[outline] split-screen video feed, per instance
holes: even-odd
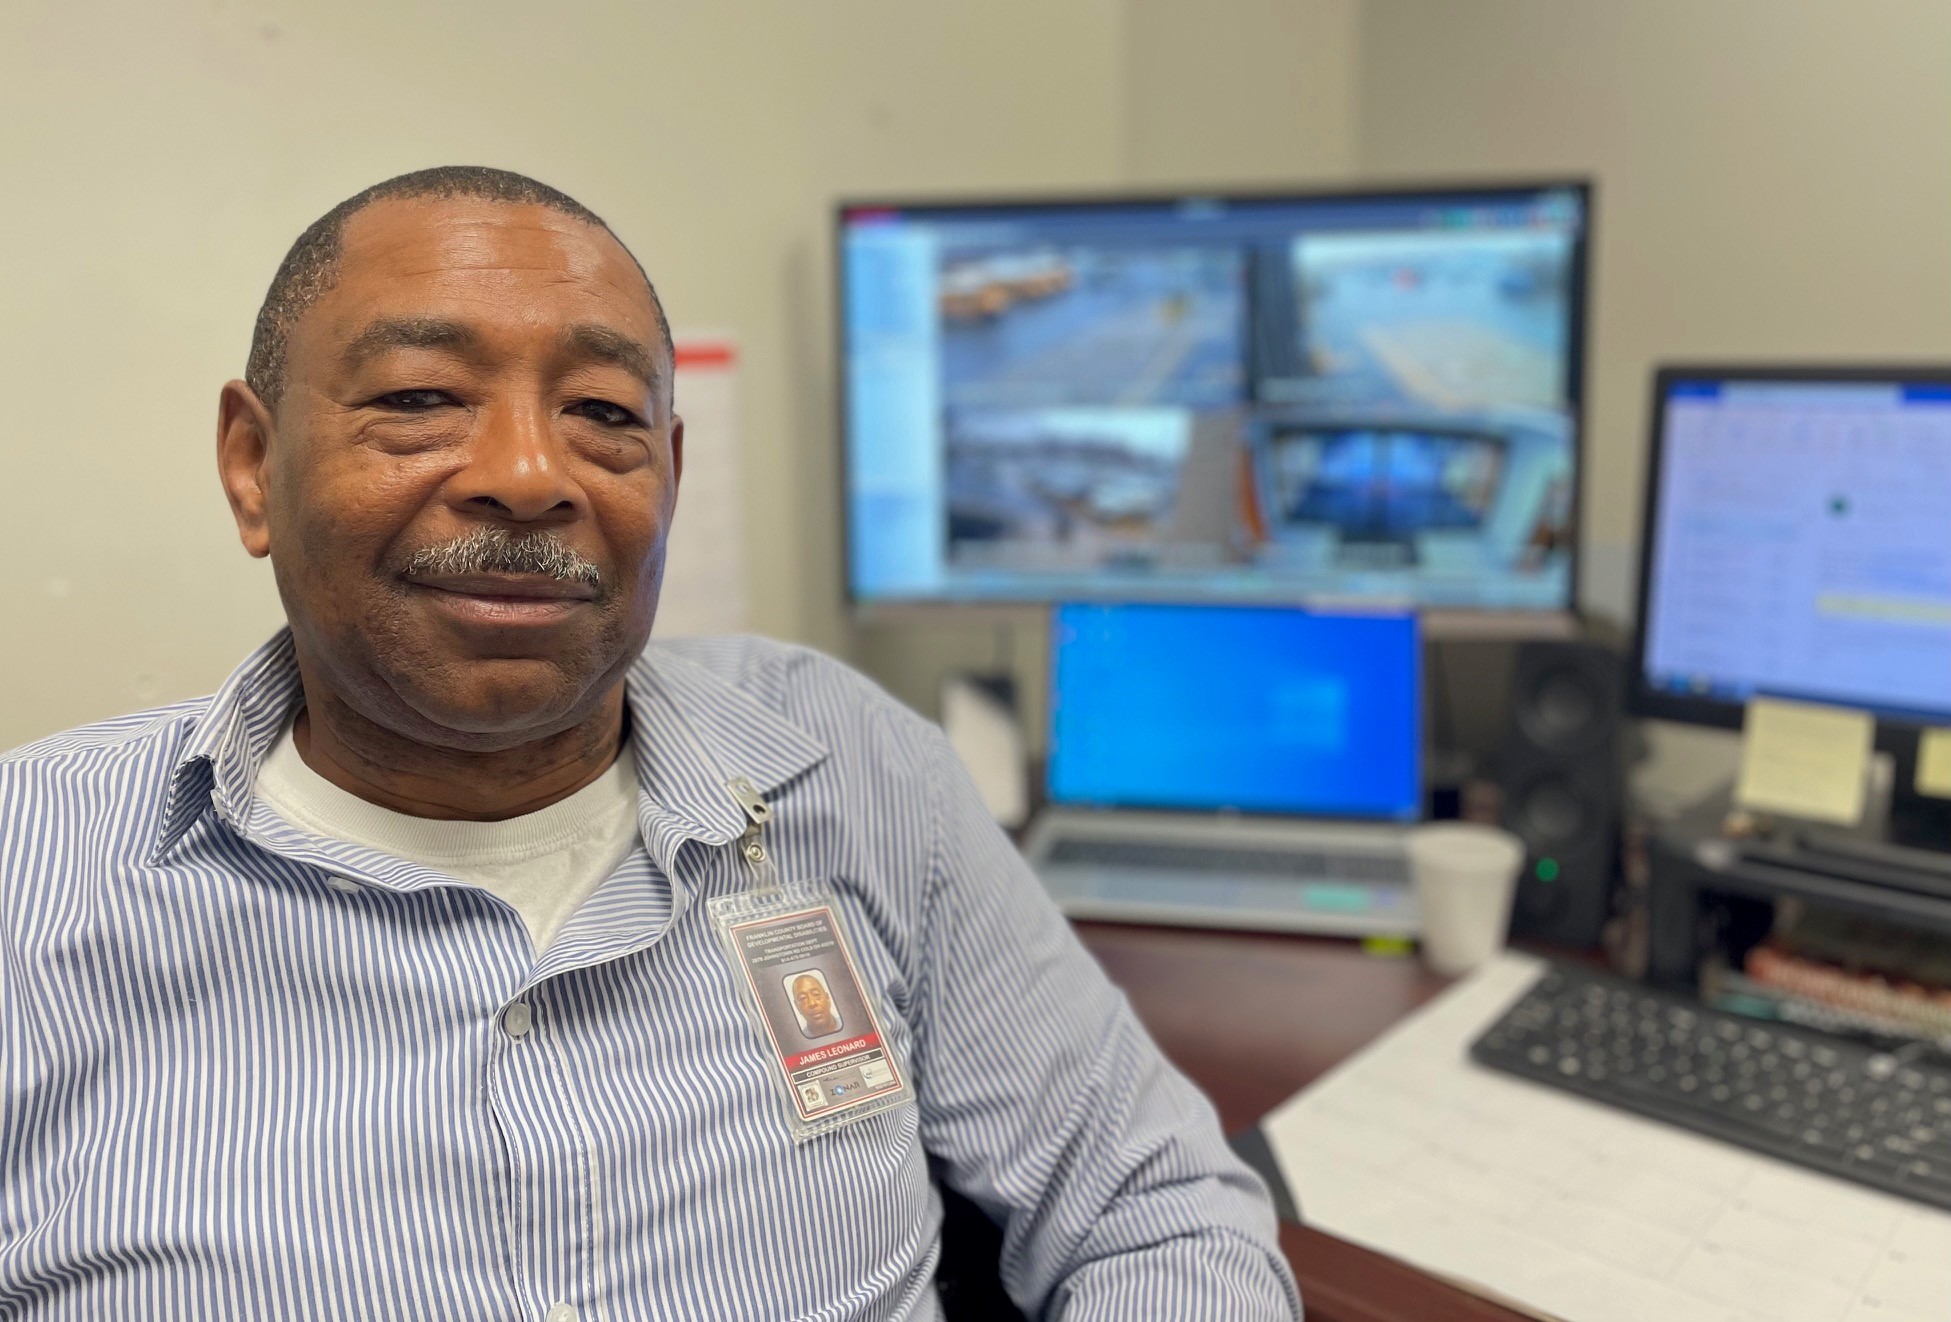
[[[1109,216],[1096,234],[1074,214],[1014,217],[1009,225],[940,223],[907,250],[926,262],[928,352],[909,356],[908,368],[938,374],[902,437],[860,435],[874,401],[852,400],[855,592],[861,596],[1028,600],[1124,596],[1395,600],[1425,606],[1553,611],[1569,601],[1574,501],[1579,232],[1576,209],[1549,198],[1522,208],[1408,208],[1363,227],[1308,228],[1280,215],[1219,227]],[[905,492],[870,470],[888,444],[933,448],[928,463],[906,456],[893,465],[919,477]],[[852,373],[854,388],[915,390],[872,371]],[[897,517],[862,524],[866,493]]]

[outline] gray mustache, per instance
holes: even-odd
[[[604,586],[600,568],[548,532],[516,536],[501,528],[483,527],[454,540],[415,551],[401,568],[406,577],[417,577],[497,573],[538,575],[585,586],[595,592]]]

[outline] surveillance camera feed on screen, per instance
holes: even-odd
[[[1436,608],[1558,612],[1570,608],[1585,195],[1579,188],[1160,203],[847,209],[841,234],[851,592],[861,602],[1209,599],[1390,602]]]

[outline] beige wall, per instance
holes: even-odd
[[[827,248],[829,199],[852,192],[1109,186],[1120,173],[1123,7],[1112,0],[921,5],[899,0],[760,0],[728,4],[645,0],[414,4],[391,0],[15,0],[0,11],[0,160],[10,201],[0,214],[0,393],[10,404],[2,446],[9,517],[0,526],[0,617],[8,621],[0,671],[0,748],[73,723],[209,690],[280,618],[268,571],[238,550],[212,471],[216,388],[241,371],[252,314],[278,259],[298,230],[341,197],[390,174],[439,162],[485,162],[531,172],[574,193],[607,217],[645,260],[679,323],[737,328],[746,349],[743,403],[752,499],[748,553],[757,628],[843,650],[850,640],[838,608]]]
[[[1281,184],[1343,177],[1355,168],[1357,0],[1222,0],[1218,3],[1190,3],[1186,0],[1132,0],[1126,8],[1123,78],[1124,174],[1132,185]]]
[[[1364,0],[1358,63],[1357,157],[1363,170],[1382,174],[1505,175],[1572,170],[1599,179],[1586,482],[1588,596],[1615,615],[1624,611],[1634,573],[1649,367],[1663,357],[1951,359],[1951,2],[1918,0]]]

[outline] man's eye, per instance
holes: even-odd
[[[607,401],[589,399],[573,404],[568,411],[579,416],[583,416],[606,426],[619,427],[639,424],[637,416],[628,410]]]
[[[380,407],[403,412],[422,412],[452,403],[452,398],[442,391],[430,389],[410,389],[387,393],[377,398],[372,402]]]

